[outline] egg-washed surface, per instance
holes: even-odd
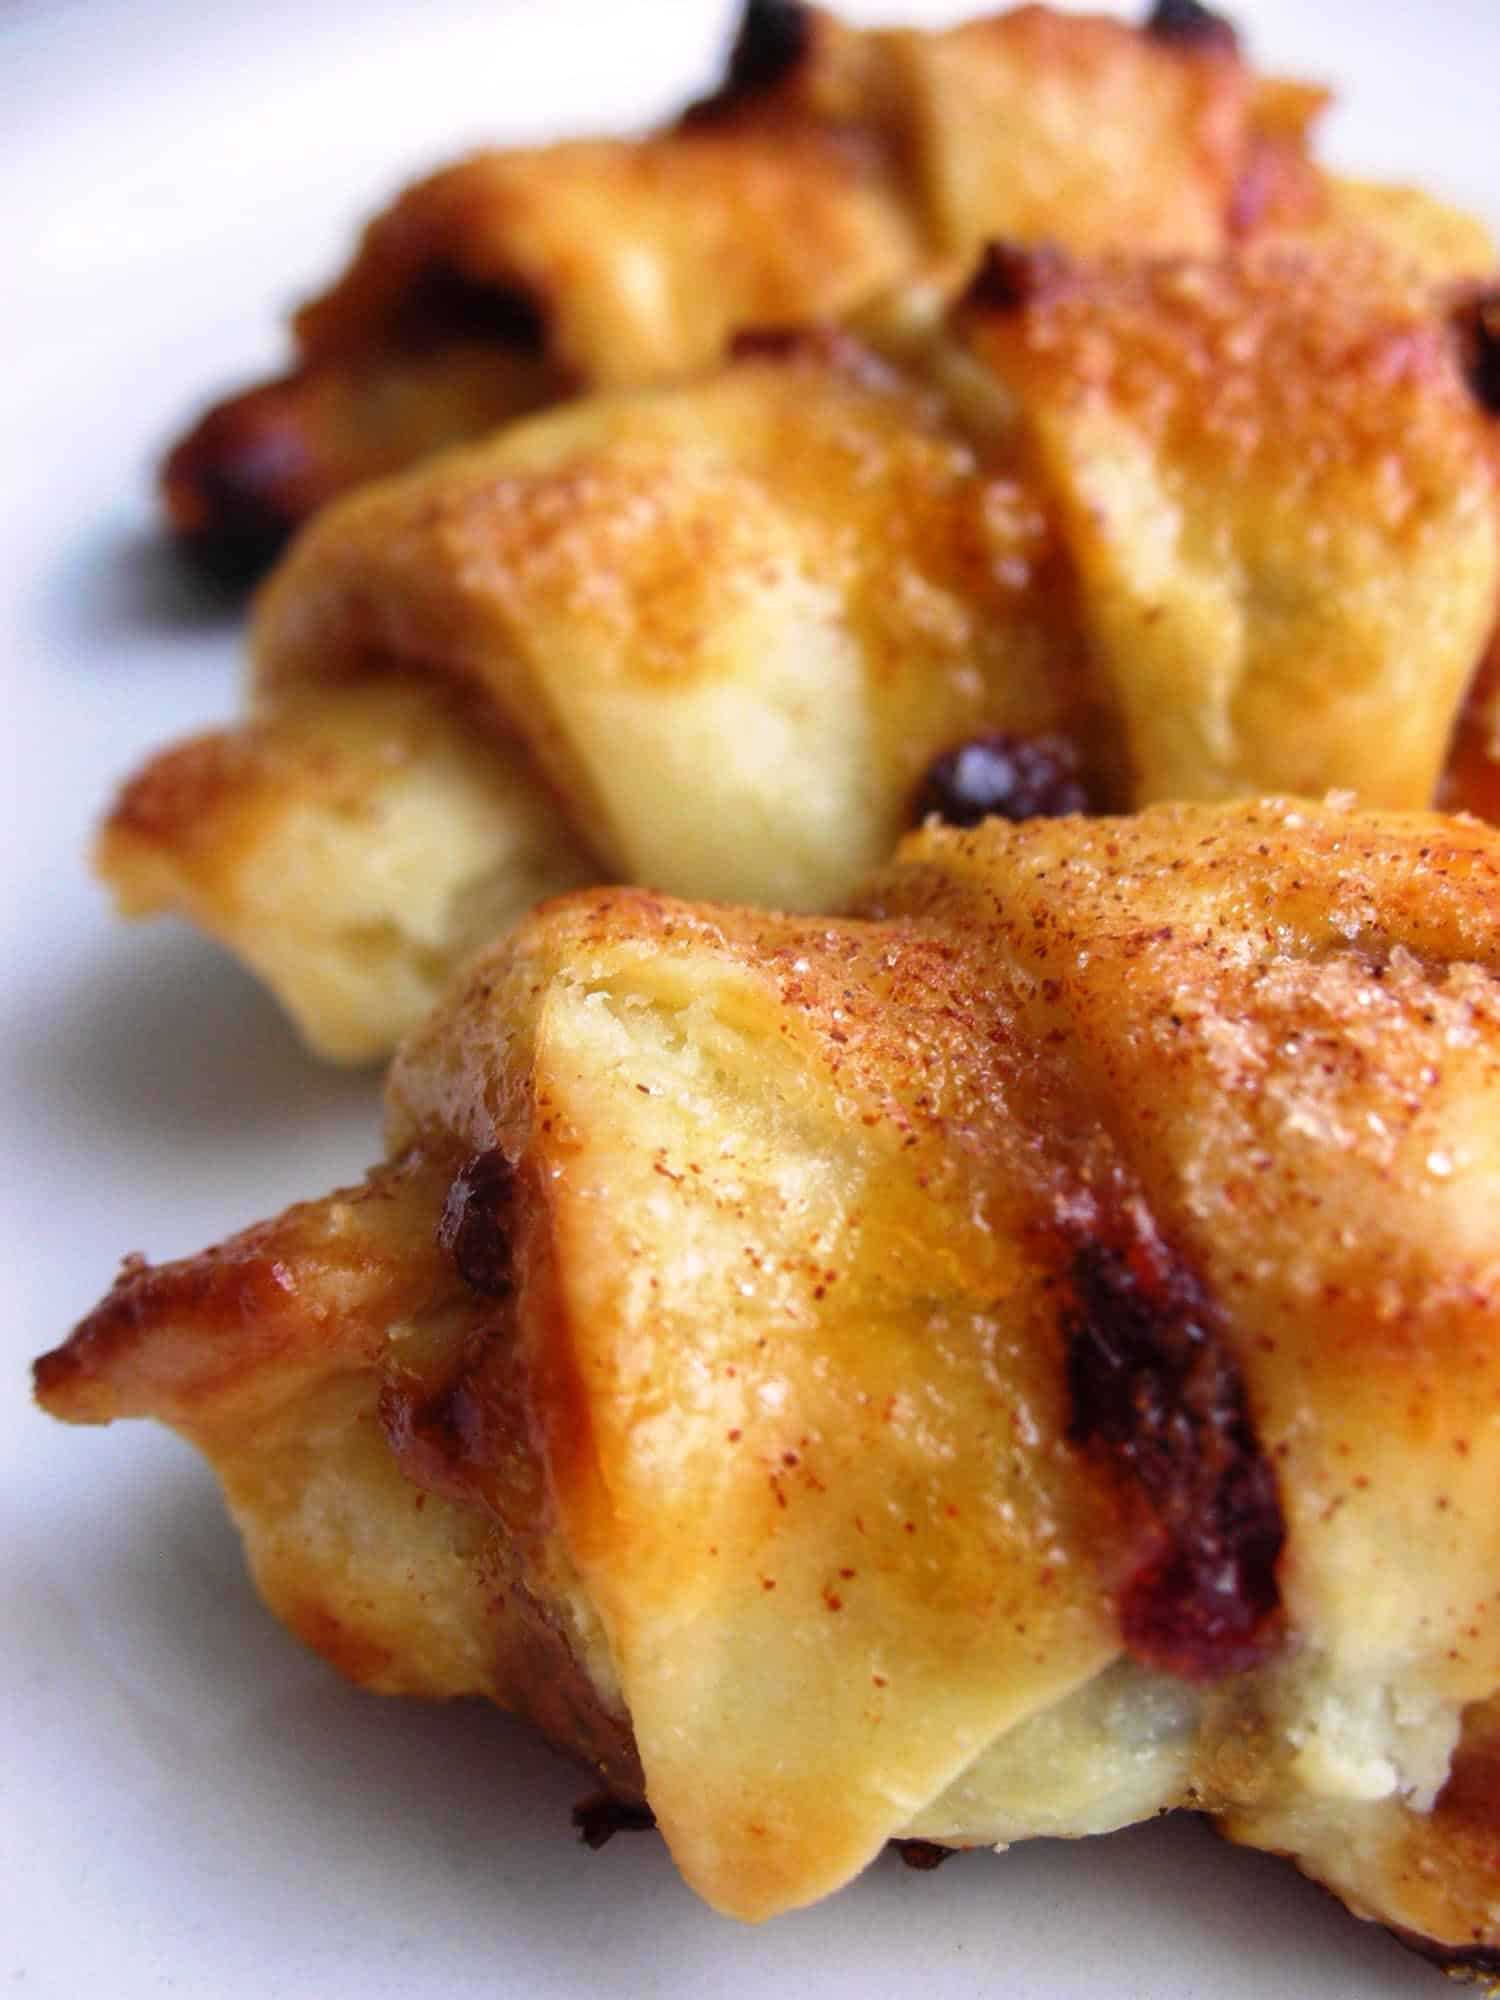
[[[893,846],[956,747],[991,734],[1064,740],[1093,807],[1341,787],[1383,807],[1429,805],[1500,605],[1495,419],[1482,397],[1483,294],[1438,284],[1416,263],[1406,209],[1399,249],[1355,228],[1281,237],[1211,258],[1093,258],[996,245],[951,309],[940,286],[907,287],[860,315],[859,330],[745,335],[731,362],[677,388],[604,394],[523,423],[343,502],[311,526],[258,601],[251,721],[156,759],[124,791],[104,830],[99,862],[126,912],[183,911],[257,967],[319,1051],[349,1061],[385,1054],[468,954],[539,895],[596,876],[788,909],[832,908]],[[1490,728],[1472,702],[1445,797],[1485,810],[1495,790]]]
[[[529,1711],[627,1798],[647,1798],[688,1880],[721,1909],[757,1918],[826,1894],[896,1835],[965,1843],[1104,1829],[1176,1804],[1208,1810],[1233,1837],[1290,1854],[1353,1907],[1480,1969],[1500,1942],[1493,1708],[1500,1681],[1500,1339],[1494,1298],[1499,835],[1467,822],[1280,802],[917,833],[845,918],[808,920],[605,889],[554,902],[484,960],[399,1058],[390,1084],[390,1159],[361,1190],[309,1205],[181,1266],[137,1267],[37,1374],[46,1406],[76,1420],[154,1413],[200,1443],[217,1465],[271,1604],[350,1675],[377,1687],[488,1694]]]
[[[1308,133],[1325,93],[1255,77],[1232,32],[1178,33],[1159,11],[1145,27],[1031,5],[936,32],[858,29],[796,0],[749,0],[721,91],[654,135],[475,154],[417,184],[370,225],[345,276],[295,317],[296,357],[289,374],[215,406],[174,449],[163,471],[164,497],[177,534],[201,559],[238,576],[262,570],[298,524],[340,492],[570,393],[663,380],[712,364],[737,328],[841,315],[927,262],[969,258],[987,236],[1055,239],[1085,253],[1111,246],[1205,254],[1246,233],[1315,224],[1339,203],[1339,188],[1308,160]]]

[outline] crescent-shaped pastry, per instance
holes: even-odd
[[[1325,93],[1254,78],[1227,23],[1188,0],[1157,5],[1145,29],[1032,5],[935,33],[857,30],[798,0],[749,0],[722,90],[656,135],[476,154],[413,187],[370,226],[346,275],[295,317],[296,358],[290,373],[213,408],[169,456],[162,485],[178,536],[218,568],[249,575],[264,567],[297,524],[339,492],[569,393],[662,380],[712,364],[741,326],[839,316],[923,264],[969,261],[988,236],[1055,240],[1076,251],[1214,253],[1235,235],[1320,224],[1345,197],[1307,161],[1307,134]],[[1492,261],[1481,233],[1460,222],[1444,252],[1471,273]]]
[[[1096,806],[1342,787],[1391,808],[1430,804],[1459,709],[1500,610],[1495,433],[1473,340],[1410,264],[1355,233],[1196,258],[1074,260],[995,246],[956,308],[920,286],[865,314],[860,331],[747,337],[732,363],[681,387],[589,397],[348,498],[309,527],[258,602],[250,720],[161,755],[125,789],[104,830],[99,865],[127,914],[178,910],[224,941],[270,982],[314,1048],[339,1060],[379,1057],[418,1019],[458,964],[543,893],[606,877],[781,908],[833,908],[894,847],[932,760],[986,733],[1065,738]]]
[[[271,1607],[348,1675],[379,1690],[485,1694],[530,1713],[624,1799],[647,1799],[687,1880],[718,1909],[756,1920],[832,1892],[896,1835],[961,1845],[1102,1831],[1176,1805],[1207,1811],[1232,1838],[1288,1854],[1355,1909],[1473,1971],[1500,1968],[1500,1230],[1500,834],[1475,822],[1271,802],[920,831],[840,919],[776,916],[605,888],[553,902],[483,960],[397,1060],[389,1090],[391,1157],[360,1187],[299,1208],[180,1265],[129,1264],[111,1294],[36,1374],[45,1407],[75,1422],[156,1415],[213,1459]]]

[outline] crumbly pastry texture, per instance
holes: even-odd
[[[1066,738],[1094,806],[1347,788],[1376,807],[1427,807],[1447,769],[1446,802],[1487,810],[1496,789],[1489,708],[1466,697],[1500,614],[1496,423],[1483,391],[1481,291],[1446,281],[1360,224],[1282,236],[1207,256],[1094,256],[993,245],[955,301],[941,284],[902,286],[845,327],[744,335],[732,360],[677,387],[604,393],[525,421],[346,499],[311,524],[257,601],[248,720],[159,756],[124,789],[103,829],[98,862],[126,914],[179,911],[218,937],[267,978],[315,1049],[344,1061],[384,1056],[469,955],[540,896],[594,877],[792,909],[830,909],[895,845],[934,759],[983,731]]]
[[[841,917],[801,918],[603,888],[553,901],[482,959],[398,1057],[389,1086],[389,1157],[366,1181],[173,1266],[132,1261],[98,1309],[36,1371],[43,1405],[75,1422],[152,1414],[196,1442],[215,1464],[271,1607],[354,1680],[389,1691],[486,1694],[530,1714],[623,1800],[647,1799],[687,1880],[716,1907],[755,1920],[829,1894],[895,1835],[962,1845],[1101,1831],[1176,1805],[1208,1812],[1231,1838],[1287,1854],[1351,1906],[1476,1977],[1500,1965],[1500,1317],[1493,1184],[1500,1167],[1500,835],[1471,820],[1275,800],[916,832]]]

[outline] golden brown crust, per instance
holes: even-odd
[[[678,785],[710,782],[723,811],[734,797],[736,744],[721,732],[709,705],[734,691],[766,728],[779,713],[828,786],[854,746],[834,739],[846,710],[874,768],[846,786],[847,820],[828,832],[838,857],[790,864],[779,883],[743,884],[747,897],[799,906],[827,902],[895,840],[902,802],[932,748],[990,717],[1021,730],[1040,729],[1086,705],[1048,594],[1049,534],[1036,500],[984,463],[930,392],[847,337],[748,344],[732,367],[680,393],[603,400],[496,439],[366,495],[301,546],[260,599],[254,636],[261,698],[273,705],[289,687],[363,674],[370,658],[398,658],[479,685],[490,711],[526,738],[613,871],[678,887],[714,886],[703,856],[688,850],[667,818],[653,834],[640,794],[670,804],[651,766],[671,755]],[[746,800],[755,825],[775,839],[780,805]],[[636,741],[627,769],[617,750],[624,732]],[[702,885],[682,879],[696,858]]]
[[[454,967],[535,899],[597,877],[600,863],[571,831],[558,801],[516,743],[451,689],[376,672],[353,692],[301,689],[236,730],[210,732],[161,755],[124,787],[99,835],[95,858],[128,916],[180,913],[226,943],[281,995],[319,1052],[337,1061],[367,1061],[386,1052],[405,1026],[434,1002]]]
[[[1374,244],[1353,238],[1331,245],[1270,245],[1214,262],[1110,259],[1084,267],[1054,258],[1037,268],[1024,300],[993,296],[981,277],[958,310],[959,339],[1013,399],[1022,441],[1076,564],[1091,654],[1116,702],[1136,799],[1232,795],[1271,785],[1311,793],[1346,785],[1368,803],[1410,807],[1432,799],[1454,717],[1493,624],[1500,584],[1492,437],[1454,358],[1452,335],[1426,281]]]
[[[594,400],[519,428],[397,485],[375,486],[315,527],[259,602],[255,631],[259,683],[253,720],[234,740],[166,759],[128,789],[104,829],[98,859],[128,913],[177,908],[225,940],[272,982],[317,1048],[342,1059],[378,1056],[432,1004],[444,974],[542,895],[604,873],[802,907],[828,906],[896,840],[926,755],[989,721],[1030,734],[1088,710],[1047,578],[1055,559],[1038,506],[1004,476],[987,476],[932,394],[844,337],[749,354],[697,389]],[[202,801],[204,818],[189,832],[178,809]]]
[[[295,1208],[200,1255],[160,1267],[128,1258],[112,1290],[63,1347],[36,1364],[36,1394],[52,1413],[78,1423],[151,1413],[189,1438],[212,1459],[242,1530],[260,1590],[289,1628],[347,1678],[382,1692],[486,1695],[523,1714],[624,1798],[640,1794],[639,1762],[617,1697],[583,1664],[555,1583],[551,1512],[535,1473],[516,1383],[509,1384],[504,1431],[492,1430],[484,1493],[494,1517],[474,1511],[472,1490],[438,1476],[421,1442],[446,1391],[462,1383],[475,1338],[489,1344],[492,1386],[510,1356],[496,1313],[479,1314],[438,1245],[433,1221],[462,1156],[442,1147],[406,1150],[355,1187]]]
[[[933,760],[986,733],[1071,738],[1091,805],[1338,788],[1394,808],[1428,804],[1500,598],[1497,426],[1472,389],[1473,362],[1427,276],[1372,239],[1335,234],[1254,244],[1211,259],[1073,258],[1058,250],[992,244],[960,304],[945,315],[940,286],[902,290],[852,332],[820,328],[742,335],[724,367],[681,387],[586,398],[347,499],[308,530],[257,606],[255,717],[245,734],[163,760],[129,790],[105,830],[101,861],[127,912],[180,907],[265,972],[318,1048],[346,1058],[381,1054],[435,997],[444,974],[537,896],[598,874],[780,908],[831,908],[895,843]],[[237,773],[189,828],[186,810],[210,767]],[[430,831],[392,853],[393,825],[414,827],[418,801]],[[1477,723],[1466,728],[1459,761],[1483,775]]]
[[[990,235],[1056,241],[1081,254],[1128,247],[1140,254],[1210,254],[1223,246],[1247,152],[1254,81],[1234,47],[1219,41],[1180,44],[1099,15],[1078,15],[1027,5],[934,34],[894,33],[886,41],[896,68],[906,153],[935,251],[967,260]]]
[[[451,1282],[442,1253],[409,1223],[451,1179],[452,1167],[412,1152],[377,1172],[361,1187],[297,1207],[195,1257],[156,1268],[139,1257],[127,1259],[110,1293],[79,1327],[69,1344],[37,1365],[37,1389],[54,1413],[81,1423],[152,1411],[197,1436],[249,1424],[338,1369],[371,1365],[392,1325]]]
[[[309,1207],[165,1278],[138,1272],[38,1375],[49,1408],[90,1419],[150,1408],[202,1440],[220,1464],[273,1602],[350,1670],[388,1686],[477,1687],[546,1713],[597,1761],[628,1716],[650,1804],[689,1880],[719,1906],[756,1917],[827,1892],[895,1835],[967,1841],[1093,1830],[1186,1802],[1217,1814],[1232,1837],[1287,1853],[1356,1908],[1456,1952],[1496,1950],[1492,1714],[1500,1679],[1500,1361],[1492,1200],[1500,1085],[1500,836],[1474,822],[1270,802],[917,833],[846,918],[805,919],[603,889],[550,904],[476,966],[392,1072],[389,1167],[367,1201]],[[570,1720],[538,1695],[526,1606],[553,1619],[594,1694]],[[359,1605],[337,1588],[342,1546],[329,1518],[379,1522]],[[390,1581],[419,1571],[420,1606]]]
[[[1409,1829],[1402,1867],[1416,1922],[1406,1925],[1423,1937],[1449,1940],[1449,1949],[1434,1954],[1447,1969],[1474,1974],[1479,1981],[1500,1979],[1500,1946],[1494,1935],[1497,1926],[1474,1923],[1472,1912],[1493,1899],[1494,1885],[1500,1878],[1500,1699],[1491,1699],[1468,1710],[1449,1778],[1434,1807],[1429,1826]]]
[[[1247,140],[1229,211],[1229,229],[1233,241],[1301,229],[1326,215],[1330,176],[1311,158],[1310,149],[1315,126],[1331,102],[1331,93],[1316,85],[1286,79],[1262,78],[1256,81],[1249,108]]]
[[[1181,42],[1105,19],[1028,6],[941,32],[858,31],[807,7],[768,24],[752,6],[725,91],[667,129],[638,141],[589,141],[472,156],[416,185],[370,225],[347,274],[295,318],[299,365],[283,379],[216,407],[171,454],[164,480],[169,516],[186,543],[222,566],[252,571],[275,553],[290,530],[338,492],[574,390],[660,381],[713,363],[737,327],[840,316],[925,262],[969,258],[988,235],[1054,238],[1086,253],[1107,247],[1210,253],[1266,216],[1279,225],[1310,205],[1298,193],[1316,94],[1258,92],[1232,44]]]

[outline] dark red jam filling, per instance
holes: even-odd
[[[654,1815],[647,1805],[620,1799],[608,1793],[601,1793],[586,1798],[573,1807],[571,1818],[583,1844],[593,1850],[601,1849],[620,1832],[650,1831],[656,1824]]]
[[[1275,1476],[1255,1436],[1240,1368],[1217,1330],[1217,1315],[1203,1285],[1147,1225],[1117,1243],[1090,1241],[1075,1250],[1068,1273],[1070,1297],[1062,1315],[1071,1442],[1099,1456],[1131,1490],[1145,1520],[1143,1552],[1120,1593],[1119,1608],[1126,1649],[1142,1663],[1194,1680],[1210,1680],[1250,1668],[1266,1658],[1279,1640],[1277,1564],[1285,1534]]]
[[[437,1235],[440,1247],[451,1255],[462,1280],[477,1292],[492,1298],[506,1298],[514,1288],[510,1217],[516,1171],[500,1149],[493,1148],[470,1157],[450,1185]]]

